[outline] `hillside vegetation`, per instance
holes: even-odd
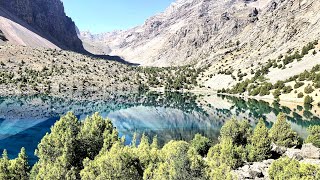
[[[315,48],[318,44],[318,40],[309,43],[300,50],[293,51],[289,51],[286,55],[279,55],[278,59],[269,60],[267,64],[261,65],[259,69],[255,70],[251,70],[252,78],[243,79],[248,75],[246,74],[244,76],[240,73],[238,73],[238,77],[240,82],[235,85],[232,88],[222,89],[217,92],[223,93],[238,94],[253,96],[260,96],[262,97],[272,95],[274,99],[278,100],[283,99],[292,100],[297,99],[308,104],[312,104],[316,99],[316,104],[320,102],[318,95],[320,86],[320,66],[318,63],[309,70],[305,70],[301,73],[296,73],[292,76],[285,80],[279,80],[273,83],[268,79],[268,75],[277,69],[281,70],[285,70],[287,68],[291,68],[293,63],[302,61],[305,56],[314,56],[318,54],[320,48]],[[313,62],[313,59],[308,60]]]
[[[34,48],[10,45],[7,44],[0,47],[0,88],[1,86],[0,95],[19,95],[23,94],[27,95],[38,94],[47,94],[59,96],[71,96],[75,94],[82,95],[90,94],[94,96],[102,94],[106,94],[124,92],[128,93],[133,92],[145,91],[155,89],[160,89],[168,91],[187,90],[193,89],[198,86],[197,79],[200,74],[207,68],[198,68],[194,65],[190,65],[181,67],[161,68],[153,67],[136,67],[80,54],[69,51],[41,48]]]

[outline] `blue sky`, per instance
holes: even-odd
[[[66,14],[73,19],[78,27],[81,31],[88,30],[94,33],[106,32],[116,30],[122,29],[126,29],[142,24],[148,18],[152,16],[157,13],[161,12],[167,8],[175,0],[62,0],[64,4],[65,8]]]

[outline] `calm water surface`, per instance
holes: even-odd
[[[306,127],[315,124],[320,124],[319,114],[320,110],[315,107],[304,107],[300,105],[292,104],[288,103],[283,105],[254,100],[244,100],[239,98],[213,95],[202,95],[171,93],[166,94],[154,93],[149,93],[142,95],[137,94],[113,96],[106,100],[97,100],[93,101],[85,100],[76,100],[64,99],[46,96],[18,97],[0,97],[0,150],[7,149],[10,158],[15,158],[22,147],[25,147],[31,163],[33,163],[37,160],[34,155],[34,151],[43,136],[50,131],[50,127],[63,115],[70,110],[81,120],[95,112],[99,112],[104,117],[110,118],[118,130],[120,135],[126,137],[126,144],[129,144],[134,133],[137,133],[139,137],[144,133],[151,138],[157,134],[160,143],[162,144],[171,140],[191,140],[196,133],[204,135],[216,141],[219,135],[219,131],[224,122],[233,117],[241,119],[248,119],[251,123],[253,127],[259,118],[264,119],[267,125],[271,127],[279,112],[284,112],[291,123],[293,129],[298,132],[301,137],[307,137]]]

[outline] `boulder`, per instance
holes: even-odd
[[[302,146],[301,153],[302,157],[309,159],[320,159],[320,148],[315,147],[313,144],[309,143],[310,144],[305,144]]]
[[[244,165],[243,167],[239,167],[239,168],[233,171],[237,176],[239,180],[246,179],[268,179],[268,171],[267,173],[268,168],[274,160],[272,159],[267,159],[269,160],[265,160],[262,162],[254,162],[250,164]]]
[[[286,152],[285,153],[286,156],[292,159],[295,159],[299,161],[303,160],[302,151],[300,149],[288,148]]]
[[[282,155],[286,153],[287,149],[286,147],[275,145],[277,144],[272,143],[271,147],[272,146],[271,152],[272,151],[274,153],[279,154],[277,155]]]

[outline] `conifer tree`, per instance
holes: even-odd
[[[142,179],[143,175],[143,170],[140,164],[139,160],[134,154],[131,147],[125,146],[119,142],[115,142],[109,151],[105,151],[93,160],[85,159],[84,164],[84,169],[80,173],[82,180],[105,179]]]
[[[55,124],[51,129],[51,133],[47,133],[40,142],[36,151],[36,155],[39,157],[39,161],[35,165],[31,175],[31,179],[41,179],[49,177],[62,179],[73,174],[78,174],[74,171],[77,171],[77,167],[81,167],[82,159],[81,161],[79,143],[77,137],[80,130],[80,123],[76,117],[72,113],[68,112],[66,116],[61,117],[61,119],[55,123]]]
[[[239,121],[233,118],[232,119],[226,122],[223,126],[220,131],[220,140],[224,139],[225,138],[231,138],[232,142],[236,144],[237,145],[246,145],[248,142],[248,140],[252,133],[252,129],[248,121],[246,120]]]
[[[205,137],[200,134],[196,134],[194,138],[191,142],[191,146],[196,150],[198,154],[204,157],[208,152],[209,149],[211,145],[211,143],[209,139]]]
[[[257,125],[254,130],[254,132],[251,138],[250,139],[249,151],[249,155],[248,159],[251,161],[261,161],[266,159],[270,157],[271,153],[271,141],[268,134],[268,129],[262,119],[260,119]]]
[[[10,169],[12,175],[12,179],[23,180],[28,180],[29,178],[29,172],[30,168],[28,164],[28,158],[26,154],[25,148],[22,148],[16,159],[12,160],[11,164]]]
[[[288,147],[292,147],[298,145],[299,141],[299,137],[298,137],[297,133],[292,130],[290,125],[286,120],[286,118],[284,114],[282,113],[280,113],[277,118],[277,120],[270,130],[270,137],[271,141],[277,145],[282,146]]]
[[[320,148],[320,126],[318,125],[314,125],[316,126],[311,126],[308,128],[308,132],[309,134],[306,140],[305,139],[305,143],[311,143],[315,146]]]
[[[117,135],[116,129],[113,126],[112,122],[108,119],[103,119],[97,112],[90,117],[87,117],[84,121],[81,127],[78,137],[80,144],[82,150],[83,150],[82,155],[84,158],[87,157],[93,160],[95,156],[98,155],[104,144],[104,142],[110,146],[110,144],[112,145],[114,141],[118,141],[118,137],[107,137],[109,136],[113,136],[113,132]],[[109,147],[105,148],[109,149]]]
[[[2,156],[2,158],[0,160],[0,179],[10,179],[11,175],[9,167],[10,166],[10,162],[8,157],[7,150],[4,150]]]

